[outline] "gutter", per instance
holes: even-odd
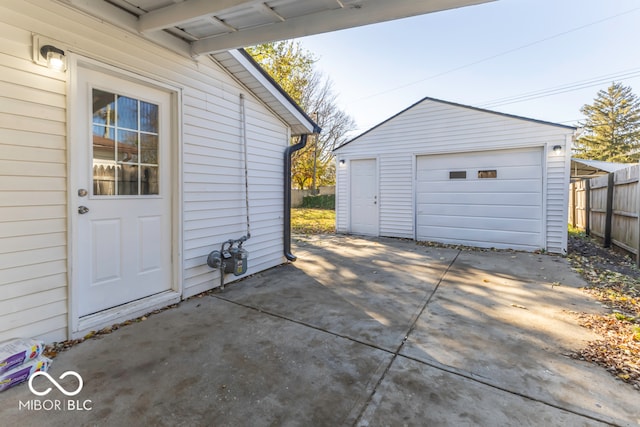
[[[305,147],[307,142],[308,134],[302,134],[298,143],[287,147],[284,154],[284,217],[283,246],[284,255],[288,261],[295,262],[298,258],[291,253],[291,157],[293,153]]]

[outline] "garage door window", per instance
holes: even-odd
[[[452,179],[466,179],[466,171],[450,171],[449,174],[449,178]]]
[[[478,178],[483,179],[497,178],[497,170],[479,170],[478,173]]]

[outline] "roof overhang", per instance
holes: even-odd
[[[575,158],[571,158],[571,179],[579,179],[590,178],[614,172],[631,167],[636,163],[629,164],[602,161]]]
[[[184,51],[193,56],[219,52],[273,41],[290,39],[403,18],[488,2],[496,0],[268,0],[67,0],[57,0],[60,2],[147,38]]]
[[[252,58],[245,50],[231,50],[222,52],[211,55],[215,60],[228,71],[290,126],[292,135],[319,133],[321,129],[317,125],[300,107]]]
[[[261,0],[54,0],[54,1],[130,32],[187,57],[210,56],[239,80],[290,126],[293,135],[316,133],[321,130],[306,114],[258,64],[241,48],[267,42],[290,39],[467,6],[496,0]],[[39,0],[24,0],[38,4]]]

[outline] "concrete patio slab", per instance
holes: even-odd
[[[413,241],[389,239],[389,242],[339,236],[330,238],[314,236],[308,239],[298,241],[296,254],[301,262],[295,264],[295,268],[280,268],[276,280],[252,281],[252,285],[231,285],[218,297],[285,317],[322,330],[390,351],[397,349],[428,298],[433,292],[438,282],[457,254],[456,250],[427,248],[416,245]]]
[[[378,389],[376,394],[359,421],[358,426],[481,426],[485,427],[520,426],[561,426],[565,427],[602,426],[606,424],[577,415],[560,408],[529,399],[511,392],[494,388],[465,377],[429,366],[400,356],[393,364]]]
[[[617,380],[604,370],[568,357],[570,353],[598,336],[577,325],[575,312],[603,312],[603,307],[577,288],[583,283],[567,267],[563,258],[535,254],[500,252],[463,252],[440,284],[437,291],[401,351],[402,354],[440,368],[463,374],[484,383],[538,401],[613,423],[638,422],[640,413],[639,395],[629,387]]]
[[[595,336],[577,325],[574,312],[602,310],[598,304],[576,288],[583,284],[561,257],[510,252],[483,252],[421,246],[412,241],[339,236],[300,238],[295,247],[298,262],[271,269],[231,285],[222,291],[205,294],[107,335],[98,336],[57,355],[49,374],[56,379],[69,369],[81,374],[85,386],[77,396],[67,397],[54,388],[47,397],[35,397],[25,385],[0,393],[0,425],[86,425],[109,426],[135,425],[184,426],[371,426],[432,425],[597,426],[603,423],[628,427],[640,424],[639,392],[615,379],[599,367],[564,356]],[[59,400],[65,408],[49,410],[24,406],[27,401]],[[38,391],[52,386],[43,377],[33,382]],[[67,377],[59,382],[67,389],[75,389],[74,379]],[[69,410],[67,404],[76,409],[89,401],[87,411]]]
[[[69,399],[82,403],[90,399],[90,411],[66,411],[68,399],[56,390],[42,400],[60,400],[62,410],[19,410],[20,404],[35,398],[25,385],[0,394],[0,425],[41,426],[97,425],[120,426],[245,426],[350,425],[354,423],[361,409],[393,356],[389,353],[209,296],[185,301],[179,308],[169,310],[100,338],[87,341],[58,356],[50,372],[55,379],[68,370],[79,372],[85,382],[80,395]],[[76,389],[75,379],[68,377],[59,382],[68,390]],[[52,386],[43,377],[33,383],[38,391]]]

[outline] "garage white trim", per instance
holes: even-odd
[[[418,156],[416,163],[416,239],[420,240],[485,247],[508,248],[527,250],[535,250],[543,247],[543,190],[542,161],[543,151],[541,147],[534,148]]]

